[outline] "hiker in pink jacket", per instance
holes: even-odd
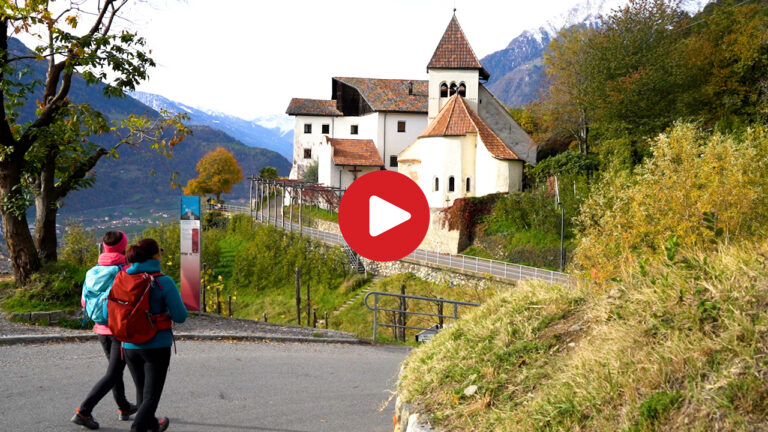
[[[123,374],[126,364],[121,352],[121,343],[113,337],[109,328],[106,324],[94,323],[94,332],[99,335],[99,340],[109,362],[106,373],[94,386],[86,398],[77,409],[71,421],[76,424],[81,425],[89,429],[98,429],[99,425],[91,414],[93,409],[100,400],[111,390],[119,409],[119,419],[125,421],[130,420],[130,416],[137,412],[137,407],[126,400]],[[121,231],[108,231],[103,238],[103,248],[104,252],[99,255],[98,265],[90,269],[87,274],[83,289],[83,296],[81,300],[86,314],[86,298],[93,299],[94,285],[98,284],[102,285],[102,290],[110,288],[116,273],[127,266],[125,253],[128,242],[127,236]]]

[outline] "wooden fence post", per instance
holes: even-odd
[[[300,327],[301,323],[301,302],[300,279],[300,268],[296,267],[295,273],[296,293],[296,303],[297,319],[297,323]]]
[[[307,326],[309,327],[311,324],[310,320],[311,318],[311,302],[310,285],[310,281],[308,280],[306,285],[307,311]]]

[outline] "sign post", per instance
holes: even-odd
[[[189,311],[200,311],[200,281],[201,221],[200,196],[181,196],[180,234],[181,295],[183,302]]]

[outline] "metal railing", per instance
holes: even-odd
[[[390,312],[407,315],[424,316],[438,318],[441,327],[444,319],[447,318],[456,320],[459,318],[458,309],[461,306],[466,306],[475,307],[480,305],[475,303],[418,296],[375,291],[371,291],[365,296],[363,301],[366,307],[373,312],[373,341],[376,342],[378,326],[401,329],[424,330],[430,329],[430,327],[420,327],[391,323],[379,322],[378,315],[379,312]],[[392,297],[400,299],[408,299],[413,300],[426,301],[437,304],[439,313],[435,314],[424,312],[408,311],[407,308],[399,309],[383,308],[379,306],[379,297]],[[453,315],[447,315],[442,313],[446,304],[453,306]],[[368,298],[374,296],[373,306],[370,305]]]
[[[420,249],[416,249],[401,260],[424,264],[431,264],[454,269],[482,274],[486,274],[498,279],[514,281],[528,279],[540,280],[552,283],[575,284],[575,277],[565,273],[495,260],[459,254],[442,253]],[[268,217],[266,213],[254,210],[253,215],[260,221],[290,231],[295,231],[326,243],[342,245],[347,244],[341,234],[324,231],[288,222],[283,218]],[[222,210],[250,214],[250,208],[243,206],[232,206],[227,204],[221,206]]]

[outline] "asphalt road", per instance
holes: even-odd
[[[393,400],[387,405],[400,363],[407,356],[408,348],[326,344],[194,342],[178,342],[178,355],[172,355],[170,370],[157,415],[171,418],[170,431],[383,432],[392,431]],[[79,431],[85,429],[68,422],[74,411],[107,366],[97,341],[81,343],[0,346],[0,431]],[[130,430],[130,422],[117,421],[117,407],[109,393],[96,408],[94,414],[103,431]],[[129,401],[134,401],[135,390],[127,368],[125,378]]]

